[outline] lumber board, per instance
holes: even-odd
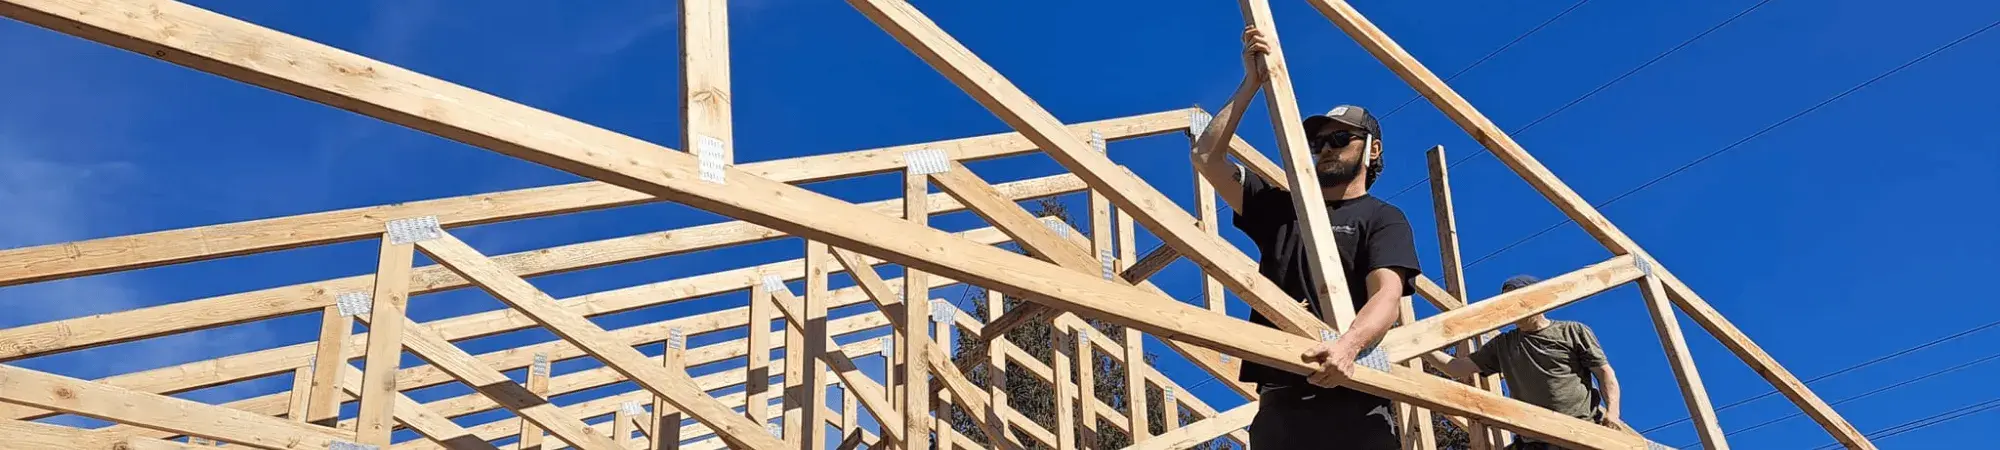
[[[337,442],[351,442],[354,436],[350,432],[154,394],[134,391],[59,375],[0,364],[0,400],[66,412],[82,416],[224,441],[255,448],[270,449],[329,448]]]
[[[1181,338],[1299,374],[1315,370],[1295,358],[1317,341],[1187,306],[1153,302],[1145,292],[1000,249],[969,243],[928,227],[863,212],[849,203],[733,169],[725,169],[728,184],[701,182],[691,156],[416,73],[182,4],[111,0],[84,6],[47,0],[9,0],[0,13],[55,30],[160,57],[165,60],[349,110],[707,210],[745,219],[797,235],[1009,293],[1059,300],[1055,307],[1110,317],[1153,334]],[[1350,387],[1442,411],[1504,422],[1558,443],[1590,447],[1639,447],[1643,444],[1622,436],[1579,429],[1582,422],[1406,369],[1384,373],[1363,369],[1346,382]],[[173,23],[186,32],[166,39],[142,31],[158,23]],[[300,64],[274,65],[254,63],[270,51],[280,51]],[[1034,140],[1065,145],[1062,154],[1085,152],[1074,139],[1052,140],[1046,131]],[[1238,280],[1261,279],[1249,271],[1225,271],[1204,267]],[[1248,257],[1229,247],[1223,255],[1249,266]],[[256,39],[268,45],[226,45],[244,39]],[[1173,226],[1192,229],[1192,217],[1186,217]],[[1195,236],[1199,234],[1167,231],[1162,236]],[[396,89],[377,89],[392,82]]]
[[[581,418],[568,413],[557,407],[545,397],[510,379],[449,342],[434,331],[403,317],[405,323],[403,345],[413,353],[450,374],[469,387],[538,427],[573,445],[586,450],[611,450],[617,448],[617,444],[587,427]]]
[[[1849,422],[1692,290],[1613,224],[1599,211],[1558,178],[1501,129],[1350,5],[1340,0],[1308,0],[1314,7],[1439,109],[1600,243],[1616,254],[1630,254],[1655,262],[1653,271],[1663,282],[1675,304],[1802,410],[1844,446],[1856,449],[1875,449],[1874,445]]]
[[[414,260],[414,246],[407,243],[397,244],[385,235],[380,244],[376,282],[372,293],[367,348],[360,389],[356,394],[360,402],[356,429],[358,440],[363,444],[385,446],[391,443],[391,431],[395,428],[394,413],[398,393],[393,375],[399,370],[402,357],[401,328],[407,316],[405,312],[409,289],[409,274]]]
[[[1150,440],[1127,447],[1127,450],[1181,450],[1208,442],[1234,431],[1241,430],[1249,425],[1259,409],[1259,403],[1252,402],[1234,408],[1227,412],[1195,422],[1186,426],[1172,429]]]
[[[1710,450],[1727,450],[1729,446],[1706,390],[1680,328],[1679,322],[1665,288],[1657,277],[1649,275],[1638,280],[1642,295],[1676,379],[1684,401],[1704,448]]]
[[[267,289],[24,326],[0,330],[0,362],[97,347],[158,336],[285,316],[333,307],[338,292],[369,291],[374,283],[371,274]],[[495,259],[521,276],[547,275],[787,237],[784,233],[744,221],[733,221],[513,253]],[[1078,177],[1065,174],[1010,182],[1003,186],[1010,198],[1028,199],[1080,191],[1086,187]],[[411,271],[412,296],[470,286],[463,278],[432,264]],[[898,217],[903,215],[901,198],[863,204],[873,212]],[[956,211],[964,207],[940,193],[930,203],[935,214]],[[374,220],[374,235],[382,233],[382,220]],[[430,210],[413,212],[445,213],[449,211]]]
[[[923,450],[931,446],[926,425],[931,414],[929,408],[927,371],[923,362],[933,344],[929,329],[927,302],[904,301],[901,309],[903,332],[897,339],[897,354],[903,359],[900,373],[902,410],[904,431],[897,440],[904,450]],[[928,189],[929,183],[923,174],[905,169],[903,178],[904,214],[903,220],[907,224],[928,229]],[[926,274],[916,266],[905,264],[904,297],[912,299],[929,299],[930,290],[924,280]],[[949,335],[950,330],[940,328],[941,338]]]
[[[698,388],[684,373],[673,373],[654,363],[633,348],[617,341],[613,335],[594,324],[582,315],[563,309],[554,299],[503,268],[450,234],[444,232],[439,238],[417,242],[417,248],[441,264],[458,273],[505,303],[591,355],[646,389],[667,400],[676,409],[709,426],[733,443],[754,448],[774,448],[781,443],[765,433],[763,428],[723,406]]]
[[[1392,363],[1400,363],[1446,347],[1517,321],[1582,299],[1641,278],[1644,273],[1631,256],[1620,256],[1516,290],[1497,295],[1488,300],[1472,303],[1463,308],[1452,310],[1403,326],[1392,328],[1376,345]]]
[[[773,337],[771,325],[776,306],[773,302],[773,294],[762,283],[752,285],[750,303],[747,307],[749,315],[747,326],[747,340],[750,351],[746,359],[746,371],[745,392],[748,397],[754,399],[768,399],[770,394],[769,390],[771,361],[770,350]],[[747,402],[744,416],[753,420],[767,416],[768,400]],[[786,333],[790,333],[789,327],[785,327]]]
[[[313,374],[306,421],[322,425],[332,425],[337,418],[340,402],[339,387],[341,372],[339,368],[347,360],[342,356],[352,336],[353,320],[345,315],[334,306],[330,304],[322,308],[319,338],[314,344],[312,357],[308,362]],[[103,381],[111,385],[139,389],[146,389],[137,383],[121,383],[127,377],[112,377]],[[50,414],[38,414],[18,418],[34,418]],[[32,414],[40,411],[15,411],[20,414]],[[145,378],[145,374],[141,373],[128,378]],[[174,392],[161,390],[155,393],[169,393]],[[258,367],[266,365],[259,361]],[[320,365],[318,361],[328,361]]]
[[[680,0],[679,16],[680,82],[682,148],[694,153],[702,143],[696,141],[713,140],[708,145],[718,148],[722,163],[734,164],[734,151],[728,9],[726,0]]]
[[[449,419],[439,415],[400,392],[391,391],[394,419],[408,426],[426,439],[439,444],[441,447],[452,450],[498,450],[484,439],[479,439],[468,431]],[[343,364],[342,369],[345,375],[341,389],[354,395],[364,395],[363,371]],[[376,445],[386,446],[387,442]]]
[[[389,219],[435,215],[445,227],[452,228],[650,203],[660,199],[607,183],[592,181],[586,182],[358,208],[54,244],[0,250],[0,287],[303,247],[368,239],[378,235]],[[1020,155],[1036,151],[1035,144],[1016,133],[1008,132],[946,140],[742,164],[733,166],[761,177],[799,184],[903,170],[903,153],[919,149],[941,149],[956,160],[973,161]],[[1189,108],[1076,123],[1068,128],[1079,135],[1095,130],[1110,140],[1134,139],[1187,129]],[[27,16],[36,13],[16,6],[0,14],[37,25],[54,24]]]
[[[58,448],[67,449],[92,449],[111,450],[125,439],[101,431],[10,419],[0,419],[0,434],[7,437],[0,441],[0,450],[38,450]]]

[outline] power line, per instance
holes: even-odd
[[[1978,413],[2000,407],[2000,398],[1994,398],[1986,401],[1954,409],[1868,433],[1866,436],[1870,441],[1883,439],[1937,425]],[[1817,447],[1813,450],[1819,450],[1839,448],[1840,443],[1836,442]]]
[[[1875,83],[1982,34],[2000,25],[1999,20],[1923,54],[1913,59],[1761,129],[1732,143],[1720,148],[1593,206],[1600,209],[1645,189],[1649,188],[1666,179],[1681,173],[1714,157],[1739,147],[1752,140]],[[1573,223],[1572,219],[1566,219],[1484,255],[1466,264],[1467,269],[1471,267],[1566,224]]]
[[[1773,0],[1763,0],[1718,23],[1618,76],[1596,87],[1582,95],[1510,132],[1510,135],[1521,133],[1551,117],[1560,113],[1603,91],[1607,88],[1683,49],[1701,39],[1771,2]],[[1391,195],[1389,199],[1393,199],[1428,181],[1428,175]],[[1464,162],[1486,152],[1473,152],[1448,164],[1447,168],[1453,168]]]
[[[1529,36],[1538,32],[1552,23],[1571,13],[1591,0],[1582,0],[1554,15],[1514,38],[1507,43],[1486,54],[1471,64],[1446,77],[1444,81],[1448,82],[1483,64],[1497,55],[1509,49]],[[1384,119],[1395,114],[1415,101],[1423,98],[1420,94],[1412,97],[1383,115]]]
[[[1870,366],[1918,351],[1932,347],[1982,331],[2000,326],[2000,321],[1995,321],[1949,335],[1849,366],[1845,368],[1804,380],[1800,383],[1807,385]],[[1777,394],[1776,389],[1764,393],[1730,403],[1714,409],[1718,413],[1725,410]],[[1678,420],[1668,422],[1640,431],[1641,434],[1649,433],[1690,420],[1690,418],[1683,418]]]
[[[1988,356],[1889,385],[1829,403],[1829,406],[1835,406],[1912,384],[1927,379],[1959,371],[1991,360],[2000,359],[2000,353],[1995,353]],[[1725,433],[1725,437],[1751,431],[1804,415],[1804,412],[1796,412],[1785,416],[1770,420],[1754,425]],[[1691,448],[1700,442],[1694,442],[1681,445],[1680,448]]]

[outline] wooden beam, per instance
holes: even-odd
[[[395,404],[393,411],[394,419],[405,424],[425,438],[447,449],[454,450],[497,450],[492,444],[475,436],[449,419],[439,415],[400,392],[391,391],[389,394]],[[364,395],[365,377],[363,371],[344,364],[341,368],[344,374],[341,389],[357,396]],[[386,447],[387,443],[375,445]],[[391,319],[385,315],[383,319]]]
[[[1053,385],[1052,404],[1055,415],[1055,424],[1057,441],[1054,446],[1059,450],[1072,450],[1076,448],[1075,399],[1079,398],[1077,388],[1072,379],[1071,349],[1075,348],[1074,333],[1063,333],[1065,327],[1053,326],[1049,333],[1049,342],[1055,346],[1050,350],[1055,378]],[[1004,364],[998,366],[1000,372],[1005,370]],[[947,370],[956,372],[955,368]]]
[[[723,164],[734,164],[732,122],[732,101],[727,4],[725,0],[681,0],[679,28],[682,115],[682,148],[698,153],[703,151],[714,152]]]
[[[328,448],[337,442],[351,442],[353,435],[344,431],[170,397],[134,391],[73,378],[12,366],[0,365],[0,400],[50,409],[103,420],[130,424],[188,435],[225,441],[254,448],[271,449]]]
[[[1181,450],[1206,443],[1234,431],[1241,430],[1249,425],[1259,409],[1259,403],[1251,402],[1221,414],[1166,432],[1146,442],[1133,445],[1125,450]]]
[[[10,419],[0,419],[0,434],[7,438],[0,442],[0,449],[17,450],[64,449],[95,449],[112,450],[114,446],[122,443],[123,438],[99,430],[85,429]]]
[[[544,352],[537,352],[535,362],[528,368],[523,386],[529,393],[544,399],[551,397],[549,384],[551,380],[553,360],[549,359],[548,354]],[[517,447],[522,450],[541,450],[545,437],[544,429],[535,425],[534,420],[523,416],[521,420],[520,431]],[[496,406],[504,406],[490,396],[481,395],[495,401]]]
[[[887,312],[891,324],[898,327],[903,326],[902,316],[891,312],[900,311],[901,298],[875,270],[872,265],[867,264],[861,255],[839,248],[833,248],[832,251],[835,258],[855,282],[877,306],[882,311]]]
[[[865,213],[846,202],[728,168],[726,185],[701,181],[695,158],[654,145],[321,45],[250,25],[183,4],[109,0],[82,6],[45,0],[8,0],[0,13],[38,25],[150,54],[158,53],[167,60],[344,108],[722,214],[746,218],[800,236],[883,258],[921,270],[1018,294],[1056,300],[1055,307],[1094,314],[1158,335],[1218,348],[1285,371],[1310,374],[1314,369],[1295,359],[1316,340],[1251,324],[1186,305],[1157,303],[1148,293],[1000,249],[970,243],[927,227]],[[1610,432],[1580,431],[1589,424],[1423,374],[1396,369],[1387,374],[1365,369],[1347,381],[1350,387],[1450,413],[1504,421],[1559,444],[1595,447],[1639,447],[1640,443]],[[186,32],[177,40],[140,38],[155,23],[172,23]],[[274,65],[254,63],[268,51],[281,51],[297,64]],[[1203,267],[1239,280],[1262,280],[1251,271],[1226,271]],[[258,39],[271,45],[251,47],[224,45],[226,39]],[[1249,258],[1229,247],[1224,254],[1249,268]],[[1084,152],[1072,137],[1062,154]],[[1038,144],[1057,143],[1044,132]],[[1174,226],[1193,229],[1191,217]],[[1161,236],[1198,236],[1172,231]]]
[[[1473,303],[1464,308],[1445,312],[1411,324],[1391,329],[1377,345],[1392,363],[1399,363],[1454,344],[1527,317],[1533,316],[1641,278],[1644,274],[1631,256],[1621,256],[1520,289],[1500,294],[1488,300]]]
[[[441,233],[439,238],[417,242],[417,247],[433,259],[469,280],[502,301],[583,350],[646,389],[668,400],[674,408],[717,430],[725,439],[741,445],[759,448],[774,448],[781,443],[764,433],[763,428],[739,416],[704,393],[684,374],[671,372],[650,362],[636,350],[615,340],[613,336],[581,315],[560,307],[554,299],[504,269],[448,233]]]
[[[749,352],[747,356],[745,392],[752,400],[746,403],[745,417],[754,420],[769,416],[766,412],[768,408],[770,370],[771,324],[776,305],[772,303],[772,293],[761,284],[752,286],[748,308],[749,316],[747,335]]]
[[[827,366],[823,361],[829,348],[838,348],[828,335],[827,322],[829,295],[827,274],[834,263],[828,246],[816,241],[807,241],[805,248],[808,275],[803,303],[801,346],[797,348],[798,356],[793,358],[795,348],[787,347],[788,363],[799,360],[802,370],[799,394],[788,399],[802,404],[801,422],[804,429],[796,431],[803,450],[823,450],[828,445],[825,426],[820,425],[828,419],[820,415],[826,402],[825,393]],[[787,436],[794,432],[788,429]]]
[[[515,382],[444,339],[441,335],[422,325],[411,322],[405,324],[403,345],[413,353],[456,378],[471,388],[536,426],[546,430],[571,445],[586,450],[610,450],[618,448],[618,444],[587,427],[581,418],[570,414],[549,402],[547,398]],[[529,449],[533,444],[524,442],[522,448]],[[532,434],[523,432],[523,439]]]
[[[371,299],[367,354],[360,389],[356,394],[360,402],[357,426],[357,439],[364,444],[383,446],[391,444],[391,433],[395,426],[394,411],[398,392],[394,378],[402,359],[401,327],[407,316],[405,312],[409,289],[409,272],[413,264],[414,248],[412,244],[394,242],[394,235],[385,235],[380,245],[376,282]]]
[[[1397,426],[1403,442],[1403,450],[1437,450],[1437,445],[1433,425],[1432,415],[1430,411],[1404,403],[1397,403],[1398,408],[1396,416],[1403,422]],[[1399,320],[1402,325],[1416,322],[1413,301],[1411,296],[1405,296],[1401,299],[1399,311]],[[1422,358],[1413,358],[1403,364],[1420,372],[1424,371],[1425,366]]]
[[[937,375],[938,380],[953,397],[958,399],[968,411],[985,411],[991,409],[990,399],[969,380],[959,373],[948,355],[941,349],[932,347],[926,355],[918,357]],[[1004,419],[1000,422],[990,421],[978,414],[968,414],[987,436],[990,442],[1005,441],[1015,441],[1013,434],[1005,432],[1007,422],[1030,422],[1025,420]],[[1041,443],[1054,448],[1056,440],[1052,435],[1040,438]],[[1021,442],[1009,442],[1008,446],[1025,447]],[[940,417],[948,417],[947,412],[940,410]],[[1001,411],[1006,412],[1011,410],[1002,406]]]
[[[1202,236],[1193,217],[1176,207],[1173,201],[1132,174],[1119,169],[1106,155],[1099,153],[1074,135],[1063,131],[1058,121],[1007,80],[906,2],[898,0],[849,0],[850,4],[994,113],[1100,192],[1208,273],[1217,275],[1247,303],[1287,331],[1303,336],[1319,336],[1324,324],[1293,302],[1271,281],[1256,273],[1254,261],[1226,242]]]
[[[782,277],[804,277],[803,259],[581,296],[563,300],[564,306],[582,314],[595,315],[623,311],[658,303],[725,292],[756,284],[757,274],[768,273]],[[108,378],[105,383],[123,387],[172,391],[173,385],[162,386],[148,374],[155,374],[177,380],[218,375],[217,370],[259,364],[278,365],[309,359],[313,344],[300,344],[292,347],[255,352],[249,355],[271,355],[267,358],[227,358]],[[494,329],[513,330],[533,326],[533,321],[501,309],[433,322],[425,324],[441,334],[454,339],[486,335]],[[667,339],[665,326],[685,326],[697,334],[744,323],[746,307],[668,321],[658,328],[632,327],[619,332],[633,345]],[[480,356],[481,360],[504,371],[530,366],[532,351],[547,351],[557,360],[584,356],[582,351],[565,342],[558,341]],[[456,381],[452,376],[430,366],[417,366],[398,372],[398,389],[413,389]],[[283,393],[229,403],[231,407],[274,415],[278,413],[276,400],[285,398]],[[1005,241],[1004,235],[989,227],[958,233],[975,241],[991,244]],[[843,306],[867,300],[857,289],[847,288],[835,292],[835,306]],[[361,356],[365,349],[359,345],[349,345],[344,354],[353,357]],[[956,284],[953,280],[932,276],[933,288]],[[483,396],[468,396],[484,403]],[[297,357],[284,356],[288,350]],[[869,264],[882,263],[871,258]]]
[[[0,342],[11,343],[0,347],[0,362],[132,341],[146,338],[327,309],[335,305],[336,293],[369,290],[374,283],[372,274],[313,282],[11,328],[0,331]],[[747,222],[733,221],[514,253],[494,259],[521,276],[552,274],[787,237],[785,233]],[[1086,186],[1073,175],[1065,174],[1014,181],[1001,186],[1011,199],[1028,199],[1079,191]],[[433,264],[412,270],[412,295],[438,292],[469,286],[461,277]],[[873,212],[902,218],[903,201],[899,198],[863,204]],[[471,204],[454,210],[439,207],[431,212],[450,217],[456,211],[488,205],[505,206],[499,199],[471,198]],[[964,207],[941,193],[929,202],[935,214],[956,211]],[[372,217],[366,220],[375,224],[374,234],[379,236],[383,228],[381,219]],[[870,156],[901,160],[901,153]],[[246,367],[276,367],[270,364],[251,364]],[[251,378],[278,373],[274,371],[254,374]],[[602,193],[593,199],[616,194]]]
[[[320,332],[311,365],[313,372],[307,417],[308,422],[329,427],[337,422],[341,400],[339,390],[341,367],[346,365],[345,350],[353,329],[353,320],[336,306],[329,305],[322,308]]]
[[[1685,403],[1705,448],[1709,450],[1727,450],[1729,446],[1687,345],[1665,287],[1656,276],[1649,274],[1638,281],[1643,296],[1681,391]]]
[[[603,182],[587,182],[366,207],[73,242],[0,250],[0,287],[303,247],[367,239],[379,235],[388,219],[436,215],[444,227],[451,228],[657,202],[661,199]],[[1020,155],[1038,151],[1037,145],[1017,133],[1007,132],[938,141],[733,165],[756,176],[798,184],[898,171],[905,167],[904,153],[919,149],[942,149],[955,160],[972,161]],[[1099,131],[1109,140],[1134,139],[1187,129],[1191,108],[1166,111],[1070,124],[1072,133]],[[54,24],[55,19],[11,7],[4,15],[38,25]],[[36,351],[39,345],[7,350]]]
[[[1426,152],[1434,212],[1439,241],[1445,288],[1439,288],[1426,277],[1418,276],[1415,284],[1422,295],[1443,312],[1463,307],[1469,298],[1466,292],[1453,203],[1449,181],[1449,165],[1442,145],[1437,145]],[[1468,434],[1471,450],[1488,450],[1505,446],[1498,430],[1491,431],[1480,421],[1465,421],[1459,417],[1459,422]],[[1496,394],[1500,393],[1499,374],[1488,376],[1475,376],[1473,384]],[[1458,344],[1458,355],[1471,355],[1484,340],[1492,338],[1490,334],[1479,339],[1469,339]]]
[[[904,431],[897,441],[907,450],[924,450],[931,447],[925,423],[929,414],[927,377],[923,359],[928,356],[931,343],[927,317],[927,304],[913,299],[928,299],[930,291],[924,280],[925,274],[913,266],[906,266],[904,296],[902,311],[903,335],[897,336],[899,347],[895,353],[903,357],[901,374]],[[904,221],[909,225],[928,229],[927,196],[929,184],[924,175],[912,170],[905,170],[903,186],[905,202]],[[939,330],[946,333],[950,330]]]
[[[311,367],[294,368],[293,384],[291,389],[288,393],[288,399],[286,417],[299,422],[304,422],[306,418],[312,384],[313,372]]]
[[[1482,145],[1614,254],[1628,254],[1655,261],[1653,271],[1666,287],[1672,300],[1754,370],[1802,409],[1842,444],[1850,448],[1873,449],[1874,445],[1847,421],[1700,297],[1614,225],[1599,211],[1554,175],[1515,141],[1346,2],[1338,0],[1308,0],[1324,15],[1430,101]]]
[[[635,421],[645,413],[636,402],[626,401],[614,415],[611,427],[611,437],[614,441],[624,444],[632,439],[635,427]]]
[[[680,430],[685,417],[665,399],[657,396],[652,399],[652,431],[647,434],[650,439],[650,450],[677,450],[683,439]],[[686,335],[684,330],[676,327],[669,330],[669,338],[663,345],[662,366],[671,372],[685,372],[687,367],[685,359]],[[768,347],[764,353],[768,355]]]
[[[1308,258],[1309,276],[1318,282],[1312,288],[1323,321],[1337,332],[1344,332],[1356,315],[1332,230],[1332,224],[1318,177],[1313,148],[1306,136],[1272,13],[1267,0],[1238,0],[1246,22],[1260,30],[1268,44],[1268,52],[1257,58],[1266,79],[1264,86],[1268,114],[1276,131],[1278,146],[1286,166],[1292,200],[1301,232],[1300,236]],[[1363,164],[1369,159],[1366,155],[1370,149],[1364,149]]]

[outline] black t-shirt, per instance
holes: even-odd
[[[1404,295],[1411,295],[1414,290],[1410,282],[1420,271],[1410,226],[1401,210],[1371,195],[1351,199],[1327,201],[1328,213],[1352,303],[1358,312],[1367,301],[1365,274],[1377,268],[1394,268],[1404,280]],[[1291,193],[1271,185],[1259,177],[1245,174],[1244,178],[1243,203],[1233,218],[1234,225],[1252,239],[1260,251],[1259,272],[1277,285],[1294,300],[1300,301],[1316,316],[1323,316],[1316,297],[1318,290],[1307,284],[1316,282],[1309,267],[1310,259],[1298,229],[1297,217]],[[1294,386],[1310,386],[1303,376],[1245,360],[1238,381]],[[1253,311],[1249,320],[1263,326],[1276,327],[1269,319]]]

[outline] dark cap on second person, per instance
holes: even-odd
[[[1368,111],[1361,107],[1353,105],[1341,105],[1333,108],[1325,113],[1308,117],[1303,122],[1306,133],[1311,134],[1327,124],[1336,122],[1366,131],[1378,140],[1382,139],[1381,129],[1378,120]]]
[[[1505,280],[1502,284],[1501,290],[1503,293],[1519,289],[1541,281],[1538,277],[1523,274],[1521,275],[1516,275]]]

